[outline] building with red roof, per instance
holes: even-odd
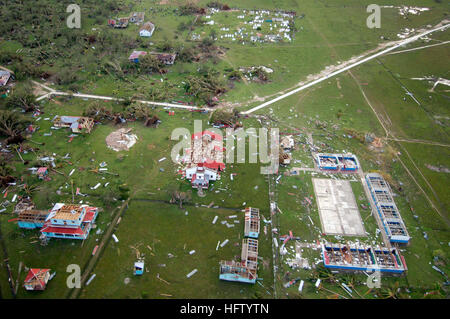
[[[224,150],[223,143],[223,139],[222,135],[208,130],[195,133],[191,135],[191,148],[187,149],[186,152],[187,156],[182,160],[188,164],[185,170],[185,177],[190,180],[193,188],[197,188],[208,189],[210,181],[214,181],[220,178],[220,172],[225,169],[225,165],[223,162],[223,154]]]
[[[46,167],[39,167],[37,171],[37,175],[39,179],[44,179],[45,177],[48,173],[48,168]]]
[[[86,239],[98,214],[98,208],[85,205],[68,205],[61,203],[54,204],[55,205],[46,219],[41,231],[41,233],[45,235],[46,238],[59,238],[82,239]]]
[[[26,290],[33,291],[41,291],[45,290],[48,281],[50,277],[50,269],[31,268],[25,279],[24,283],[24,287]]]

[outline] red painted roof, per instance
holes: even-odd
[[[225,164],[220,162],[212,161],[214,162],[207,162],[203,163],[204,167],[217,170],[220,169],[222,170],[225,169]]]
[[[37,171],[38,175],[40,173],[45,173],[47,171],[47,167],[40,167]]]
[[[41,232],[46,233],[54,233],[67,234],[80,235],[84,235],[84,233],[82,229],[80,227],[76,228],[58,227],[52,226],[48,226],[44,225],[44,226],[41,230]]]
[[[192,139],[199,138],[197,137],[202,137],[204,135],[209,135],[213,138],[212,139],[221,141],[223,139],[221,135],[215,133],[208,130],[206,130],[202,132],[199,132],[192,134]]]
[[[96,213],[96,208],[94,207],[87,207],[86,209],[86,213],[84,217],[83,222],[92,222],[94,217]]]
[[[129,57],[129,59],[132,59],[133,60],[140,57],[140,56],[144,56],[148,53],[144,51],[133,51]]]
[[[49,269],[43,269],[32,268],[29,272],[27,276],[26,275],[25,283],[29,282],[36,278],[36,279],[40,279],[36,276],[44,273],[48,272],[51,270]],[[41,280],[40,281],[41,286],[45,286],[45,282]]]

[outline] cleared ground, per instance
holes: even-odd
[[[349,181],[326,179],[321,179],[313,178],[313,183],[316,197],[318,204],[323,232],[328,235],[365,236],[365,232],[356,202],[353,193],[351,186]]]

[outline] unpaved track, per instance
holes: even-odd
[[[286,98],[290,96],[306,89],[324,81],[339,74],[372,60],[378,57],[386,54],[400,47],[413,42],[425,36],[434,32],[444,30],[450,26],[450,24],[447,23],[443,25],[421,33],[417,35],[413,36],[401,41],[393,42],[397,44],[367,57],[363,58],[363,56],[350,60],[341,64],[339,69],[330,73],[329,71],[319,78],[312,81],[276,98],[262,104],[242,113],[246,115],[250,114]],[[349,62],[355,60],[357,61],[349,64]]]

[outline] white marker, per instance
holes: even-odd
[[[227,244],[229,240],[227,239],[220,244],[220,245],[222,248]]]
[[[189,278],[193,275],[199,270],[195,269],[194,270],[190,272],[190,273],[185,276],[188,278]]]

